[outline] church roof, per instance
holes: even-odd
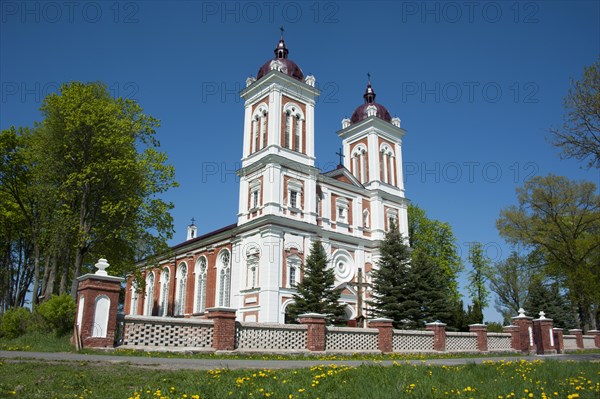
[[[323,176],[326,176],[342,182],[356,186],[361,188],[365,188],[364,187],[349,170],[342,165],[338,165],[336,169],[326,172],[322,173]]]
[[[365,103],[356,108],[351,117],[349,121],[353,124],[358,122],[369,117],[369,107],[375,107],[376,111],[375,116],[388,122],[391,122],[391,116],[389,112],[386,107],[380,104],[375,102],[376,95],[372,87],[369,78],[369,81],[364,95],[363,96]]]
[[[264,76],[270,71],[274,69],[286,74],[299,81],[304,81],[304,75],[300,67],[294,62],[287,57],[289,52],[285,44],[283,37],[283,31],[277,46],[274,51],[275,55],[274,59],[269,60],[262,65],[257,74],[257,80]]]

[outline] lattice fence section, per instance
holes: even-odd
[[[307,326],[301,325],[278,325],[244,322],[236,324],[236,348],[243,350],[305,350],[307,338]]]
[[[563,338],[564,349],[567,350],[575,350],[580,349],[577,347],[576,336],[572,335],[564,335]]]
[[[477,337],[475,333],[447,332],[446,335],[446,351],[477,351]]]
[[[325,347],[327,351],[378,351],[378,329],[362,328],[332,327],[327,327],[325,339],[326,343]]]
[[[588,336],[584,335],[583,338],[583,346],[585,349],[589,349],[596,348],[594,336]]]
[[[213,339],[213,322],[207,320],[177,319],[157,317],[137,316],[125,316],[124,321],[124,325],[123,344],[127,346],[177,347],[211,348]]]
[[[392,340],[393,351],[396,352],[425,351],[434,351],[434,333],[430,331],[394,330]]]
[[[487,333],[488,341],[488,351],[501,351],[512,350],[511,341],[511,333]]]

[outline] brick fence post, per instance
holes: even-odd
[[[427,323],[426,325],[426,329],[434,332],[434,351],[446,351],[446,333],[445,328],[447,324],[436,321],[437,322]]]
[[[537,354],[553,354],[557,353],[555,345],[554,335],[553,330],[553,320],[545,317],[544,311],[540,311],[540,318],[533,320],[534,330],[534,336],[537,349]]]
[[[75,341],[80,343],[82,347],[109,347],[113,349],[114,345],[119,295],[123,278],[109,276],[105,270],[109,265],[105,259],[100,259],[96,264],[97,270],[95,274],[88,274],[78,277],[77,304],[77,309],[75,325]]]
[[[593,335],[594,337],[594,341],[596,348],[600,348],[600,330],[589,330],[588,333],[589,335]]]
[[[564,341],[563,334],[564,336],[563,329],[561,328],[553,328],[552,331],[553,331],[554,345],[557,352],[558,353],[564,353]]]
[[[320,352],[325,351],[325,334],[326,330],[325,323],[325,315],[316,313],[307,313],[298,315],[299,323],[307,325],[307,339],[306,350]]]
[[[488,347],[487,326],[484,324],[473,324],[469,326],[469,331],[477,333],[477,350],[481,352],[488,352]]]
[[[533,318],[525,315],[525,311],[521,308],[518,316],[512,317],[512,324],[519,327],[519,338],[520,346],[519,350],[524,353],[528,353],[535,352],[535,345],[533,337]]]
[[[510,333],[511,335],[511,348],[515,350],[520,351],[521,350],[520,337],[520,329],[518,326],[514,325],[510,325],[508,326],[504,326],[502,330],[506,333]]]
[[[378,335],[378,349],[383,353],[389,353],[393,352],[393,327],[392,320],[387,318],[377,318],[370,320],[369,324],[368,324],[370,328],[377,328],[379,332]]]
[[[218,350],[230,351],[235,349],[236,321],[236,309],[221,307],[206,308],[207,314],[207,318],[213,320],[214,324],[213,329],[213,341],[212,345],[213,349]]]
[[[570,335],[574,335],[576,338],[576,342],[577,348],[582,349],[584,348],[583,339],[582,329],[571,329],[569,330],[568,330]]]

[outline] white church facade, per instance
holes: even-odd
[[[237,223],[200,236],[194,223],[188,227],[187,240],[171,248],[170,255],[152,264],[139,264],[145,284],[144,292],[138,292],[132,276],[127,279],[125,314],[185,317],[203,317],[208,307],[235,307],[237,320],[284,324],[287,306],[291,303],[296,283],[303,278],[301,267],[314,240],[321,240],[336,274],[336,285],[343,289],[341,300],[346,306],[346,315],[349,320],[367,312],[366,300],[362,301],[362,312],[357,307],[357,289],[352,286],[360,272],[368,282],[378,257],[378,246],[393,220],[404,236],[408,237],[407,204],[404,193],[402,163],[402,138],[405,133],[398,118],[392,118],[386,108],[374,100],[376,96],[369,80],[362,104],[355,110],[350,119],[344,119],[338,135],[342,142],[343,164],[328,172],[321,172],[315,165],[315,139],[314,110],[319,92],[315,87],[315,76],[305,76],[300,68],[288,58],[288,50],[282,36],[275,50],[275,56],[260,68],[256,77],[248,78],[241,94],[244,104],[243,146]]]

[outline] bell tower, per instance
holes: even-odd
[[[245,109],[242,166],[240,170],[240,197],[238,217],[238,226],[261,215],[279,215],[302,219],[308,221],[315,218],[314,213],[316,169],[314,167],[315,156],[314,147],[314,110],[316,99],[319,93],[315,86],[315,77],[305,76],[299,66],[288,58],[289,51],[283,37],[283,28],[281,28],[281,37],[274,51],[274,57],[263,64],[255,77],[249,77],[246,81],[246,87],[241,93]]]

